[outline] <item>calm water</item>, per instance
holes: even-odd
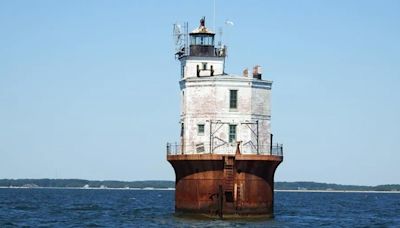
[[[60,189],[0,189],[0,227],[15,226],[102,226],[151,227],[239,227],[243,226],[256,227],[318,227],[322,226],[343,227],[400,227],[400,194],[354,193],[328,193],[276,192],[275,197],[275,219],[252,221],[201,220],[178,218],[173,216],[174,208],[174,191],[116,190],[82,190]]]

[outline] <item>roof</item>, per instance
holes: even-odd
[[[206,28],[205,25],[205,17],[203,17],[200,21],[200,25],[197,29],[193,30],[190,34],[207,34],[214,35],[216,34]]]

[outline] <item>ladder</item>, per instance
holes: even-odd
[[[224,158],[224,191],[227,192],[233,192],[234,186],[234,172],[233,168],[234,164],[234,157],[232,156],[227,156],[225,157]]]

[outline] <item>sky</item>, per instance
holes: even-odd
[[[345,184],[373,185],[384,184],[400,184],[400,89],[400,1],[309,0],[299,1],[239,1],[215,0],[215,20],[212,0],[198,1],[93,1],[20,1],[0,0],[0,178],[78,178],[96,180],[174,180],[174,171],[166,159],[165,143],[179,141],[179,87],[180,71],[179,62],[174,59],[173,23],[188,21],[190,30],[197,28],[201,16],[206,16],[206,25],[212,29],[222,27],[223,31],[222,41],[229,47],[225,71],[239,75],[244,68],[259,64],[263,67],[263,78],[274,81],[272,89],[272,129],[275,141],[284,144],[284,160],[277,170],[274,181],[312,181]],[[233,21],[234,26],[225,26],[225,20]]]

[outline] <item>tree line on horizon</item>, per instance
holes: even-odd
[[[86,187],[97,188],[158,188],[162,189],[173,188],[176,186],[174,181],[157,180],[145,181],[115,181],[109,180],[101,181],[77,179],[0,179],[0,187],[34,187],[57,188],[82,188]],[[348,191],[400,191],[400,185],[396,184],[371,186],[349,185],[346,185],[312,182],[275,182],[275,190],[325,190]]]

